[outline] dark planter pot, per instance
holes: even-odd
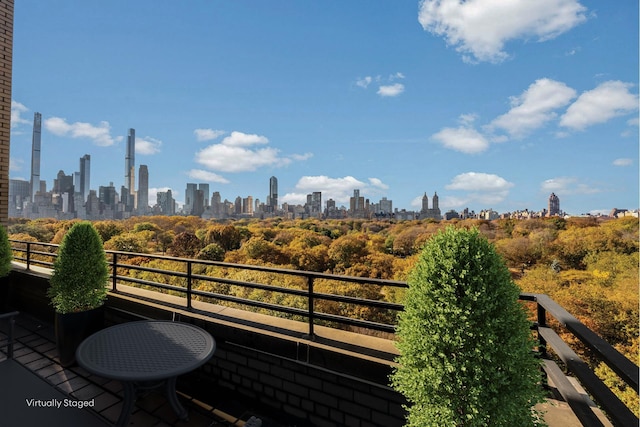
[[[55,319],[55,331],[57,347],[60,363],[64,367],[68,367],[72,366],[76,363],[75,354],[76,350],[82,341],[92,334],[104,328],[104,307],[100,307],[95,309],[83,312],[62,314],[56,312]]]
[[[10,283],[9,276],[5,276],[0,278],[0,313],[5,312],[9,310],[9,295]]]

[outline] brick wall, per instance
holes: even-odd
[[[403,426],[405,422],[403,406],[404,401],[403,397],[385,385],[370,382],[353,376],[325,369],[299,361],[286,358],[229,343],[221,343],[210,363],[205,366],[205,372],[215,378],[220,385],[284,412],[307,421],[313,426],[326,427],[340,426],[359,427],[382,426],[386,427]]]
[[[14,0],[0,0],[0,224],[6,224],[8,219],[9,164],[11,101],[12,75],[13,24],[14,4]]]

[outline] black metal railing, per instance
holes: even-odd
[[[314,285],[319,280],[337,283],[352,283],[364,286],[373,286],[395,288],[408,288],[407,282],[335,275],[304,271],[155,255],[113,251],[106,251],[110,259],[112,292],[120,292],[118,286],[126,283],[186,296],[185,308],[192,311],[194,299],[217,301],[279,313],[306,320],[309,335],[314,336],[314,325],[319,324],[355,326],[382,332],[393,333],[395,329],[395,315],[404,309],[401,304],[316,291]],[[549,325],[548,317],[555,319],[560,326],[580,340],[591,352],[594,357],[605,363],[629,386],[638,393],[639,367],[632,362],[546,295],[522,293],[520,299],[534,304],[537,318],[533,328],[538,334],[541,356],[549,362],[547,350],[551,350],[577,378],[616,426],[638,425],[638,419],[628,407],[597,377],[592,368],[575,353]],[[15,260],[24,262],[29,270],[32,266],[51,267],[56,256],[57,244],[12,240]],[[195,284],[207,283],[234,286],[250,290],[260,290],[294,297],[303,302],[301,307],[273,303],[194,288]],[[601,422],[577,392],[567,383],[563,386],[564,375],[558,375],[552,364],[545,364],[545,369],[582,423],[587,426],[602,426]],[[235,270],[256,271],[279,276],[299,278],[300,286],[295,288],[231,279],[204,274],[206,267],[215,267],[225,270]],[[390,322],[382,322],[377,319],[358,318],[316,310],[322,301],[375,309],[374,313],[389,313]],[[183,267],[170,270],[145,267],[125,262],[137,257],[168,261]],[[182,279],[184,286],[180,286],[142,279],[134,277],[136,271],[154,273],[158,275]]]

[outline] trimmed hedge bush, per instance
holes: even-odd
[[[543,399],[540,364],[531,351],[536,346],[524,308],[518,301],[519,291],[503,261],[494,248],[477,230],[459,229],[449,227],[428,241],[409,277],[404,311],[400,315],[398,330],[399,365],[391,376],[392,386],[407,397],[407,426],[467,427],[482,426],[526,426],[541,425],[532,407]]]
[[[52,303],[58,313],[63,314],[90,310],[101,306],[105,301],[107,294],[106,284],[109,276],[109,272],[102,241],[95,227],[89,222],[84,221],[74,224],[65,235],[59,247],[58,255],[53,265],[53,272],[50,282],[51,286],[48,293]]]

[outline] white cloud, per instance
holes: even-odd
[[[423,28],[435,35],[444,37],[448,45],[456,46],[457,51],[462,52],[466,61],[487,61],[497,63],[507,58],[508,54],[503,50],[506,43],[512,40],[536,38],[540,41],[552,39],[585,21],[586,8],[576,0],[469,0],[465,1],[455,0],[423,0],[420,5],[418,19]]]
[[[613,165],[618,166],[623,166],[621,167],[627,166],[631,166],[633,163],[633,159],[629,158],[618,158],[613,161]]]
[[[601,192],[601,190],[593,187],[588,184],[582,183],[575,177],[559,177],[546,180],[541,184],[541,190],[545,192],[553,192],[559,195],[568,194],[593,194]]]
[[[484,173],[468,172],[456,176],[452,179],[451,183],[445,186],[447,190],[467,192],[463,197],[457,196],[452,196],[444,205],[454,207],[459,207],[465,204],[477,203],[487,206],[500,203],[505,200],[514,184],[497,175]]]
[[[381,192],[388,189],[388,185],[384,184],[379,178],[368,178],[369,184],[351,176],[347,176],[339,178],[333,178],[323,175],[321,176],[305,176],[301,177],[295,186],[295,191],[290,193],[285,194],[282,198],[283,202],[295,204],[304,204],[306,201],[306,195],[312,192],[317,191],[322,192],[322,197],[323,203],[332,198],[336,203],[348,205],[350,197],[353,197],[353,190],[359,189],[362,197],[368,198]]]
[[[394,82],[401,79],[405,79],[405,75],[401,72],[397,72],[385,78],[379,75],[375,76],[376,77],[368,76],[357,79],[355,84],[361,88],[366,89],[375,81],[378,87],[377,94],[382,97],[395,97],[404,92],[405,88],[404,84]]]
[[[365,89],[372,83],[373,79],[371,76],[367,76],[363,78],[359,78],[356,82],[356,85]]]
[[[84,138],[92,140],[97,146],[110,146],[122,139],[121,137],[115,138],[110,135],[110,124],[106,121],[102,121],[96,126],[89,123],[79,122],[71,123],[67,123],[66,119],[57,117],[52,117],[44,121],[44,127],[50,132],[59,136],[69,136],[73,138]]]
[[[270,141],[266,137],[253,134],[247,134],[237,131],[233,131],[230,135],[226,137],[222,140],[222,144],[229,146],[250,146],[256,144],[266,144]]]
[[[194,132],[197,141],[207,141],[215,139],[225,134],[226,132],[222,130],[216,130],[208,128],[207,129],[202,128],[198,129],[195,129]]]
[[[211,145],[197,152],[195,157],[196,162],[203,165],[212,170],[226,172],[240,172],[253,171],[266,166],[278,167],[287,165],[294,161],[306,160],[311,157],[311,153],[301,154],[295,154],[288,156],[280,156],[280,150],[272,147],[257,148],[253,145],[265,145],[269,143],[268,138],[254,134],[250,134],[234,131],[219,143]]]
[[[22,104],[12,99],[11,104],[11,108],[10,125],[11,129],[15,128],[21,124],[30,124],[29,120],[22,118],[22,114],[30,110]]]
[[[629,92],[632,84],[619,81],[608,81],[591,90],[582,93],[561,118],[560,125],[574,130],[583,130],[588,127],[599,123],[603,123],[617,116],[628,114],[638,109],[638,95]]]
[[[507,190],[514,185],[498,175],[492,174],[471,172],[467,172],[456,176],[445,188],[451,190],[480,191],[502,191]]]
[[[383,85],[378,88],[377,94],[383,97],[394,97],[399,95],[404,92],[404,85],[400,83],[396,83],[391,85]]]
[[[293,154],[289,156],[292,160],[301,161],[308,160],[308,159],[313,157],[313,153],[305,153],[303,154]]]
[[[387,190],[389,187],[389,186],[383,183],[380,179],[376,178],[368,178],[370,185],[376,188],[383,190]]]
[[[219,175],[212,172],[207,171],[199,169],[192,169],[186,173],[190,178],[201,181],[208,182],[213,182],[225,184],[231,182]]]
[[[135,153],[143,155],[152,155],[160,152],[160,148],[162,145],[162,141],[151,137],[145,136],[147,137],[141,138],[136,137],[135,144]]]
[[[489,146],[489,141],[475,129],[468,127],[462,126],[457,128],[445,128],[433,135],[431,138],[441,143],[444,147],[469,154],[479,153],[485,151]]]
[[[9,168],[10,171],[17,172],[22,171],[24,163],[24,160],[10,157]]]
[[[505,130],[513,137],[519,138],[540,127],[557,116],[555,110],[568,104],[576,95],[576,91],[561,82],[544,78],[536,81],[521,95],[517,97],[511,97],[511,110],[505,114],[498,117],[491,122],[488,128],[499,128]]]

